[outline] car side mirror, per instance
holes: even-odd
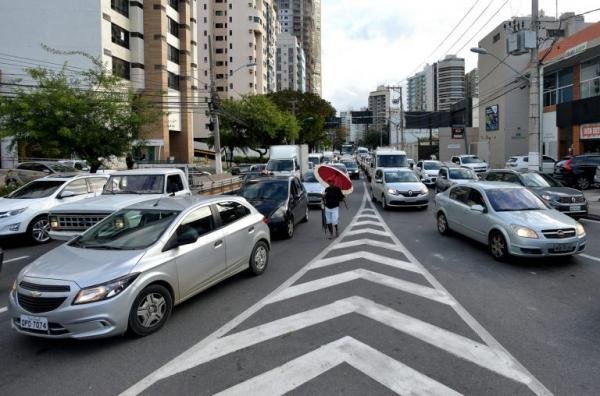
[[[71,191],[63,191],[58,198],[60,199],[67,198],[75,196],[75,193]]]
[[[446,180],[449,178],[445,175],[441,175],[441,177],[440,175],[441,179]]]
[[[479,213],[481,214],[485,212],[485,208],[481,205],[472,205],[470,208],[471,211],[474,212]]]
[[[375,182],[378,184],[383,184],[383,179],[375,179]]]
[[[195,243],[198,239],[198,236],[194,233],[184,233],[180,235],[179,235],[176,240],[176,246],[180,246],[187,245]]]

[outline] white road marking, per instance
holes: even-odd
[[[593,256],[585,254],[579,254],[579,256],[593,261],[600,262],[600,258]]]
[[[420,269],[411,263],[403,260],[395,259],[365,251],[359,251],[361,252],[356,252],[318,260],[312,264],[311,269],[324,267],[336,264],[345,263],[352,260],[357,260],[359,259],[368,260],[378,264],[381,264],[417,273],[421,273]]]
[[[360,221],[355,223],[353,227],[357,227],[361,226],[368,225],[380,226],[379,222],[372,221],[366,220],[364,221]]]
[[[360,279],[362,279],[398,290],[409,293],[438,302],[449,305],[454,304],[454,301],[445,294],[435,289],[399,279],[386,275],[363,269],[357,269],[349,272],[342,273],[292,286],[283,291],[266,302],[268,304],[292,298],[301,295],[313,292],[345,283]]]
[[[250,395],[280,395],[290,392],[300,385],[345,362],[398,394],[449,395],[461,395],[450,388],[428,377],[378,351],[367,345],[347,336],[321,347],[316,350],[295,359],[287,363],[217,394],[230,396],[237,395],[243,396]]]
[[[0,308],[0,314],[5,312],[7,311],[7,307],[4,307]]]
[[[3,261],[4,264],[8,263],[25,259],[29,258],[31,256],[20,256],[22,257],[11,258],[13,259],[8,259]]]
[[[364,214],[362,215],[357,215],[356,218],[357,221],[365,221],[363,220],[358,220],[362,218],[367,218],[374,219],[378,220],[378,217],[375,215],[368,214]]]
[[[592,219],[582,218],[578,220],[580,221],[587,222],[591,223],[600,224],[600,221]]]
[[[364,228],[362,229],[352,230],[347,233],[348,236],[352,235],[367,234],[371,234],[390,237],[389,236],[389,234],[385,231],[378,230],[370,228]]]
[[[332,247],[332,250],[343,249],[350,247],[355,247],[360,245],[377,247],[387,249],[392,251],[403,252],[399,247],[394,244],[375,240],[369,239],[358,239],[348,242],[340,242],[336,244]]]

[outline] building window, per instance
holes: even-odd
[[[112,74],[120,77],[124,79],[130,80],[130,63],[126,61],[113,56],[112,59]]]
[[[178,11],[179,11],[179,0],[169,0],[169,6],[174,9]]]
[[[123,47],[128,48],[129,48],[129,32],[126,30],[113,23],[112,22],[111,29],[111,36],[112,42]]]
[[[168,87],[175,90],[180,90],[180,85],[179,76],[171,72],[168,72]]]
[[[126,17],[129,17],[129,0],[111,0],[111,8]]]
[[[167,17],[168,21],[168,29],[169,33],[178,38],[179,38],[179,24],[175,21],[169,17]]]
[[[583,99],[591,97],[600,96],[600,57],[585,62],[581,65],[581,99]]]
[[[553,73],[544,76],[544,106],[550,106],[566,102],[569,102],[573,100],[573,73],[572,68],[568,68],[555,73]]]
[[[177,64],[181,63],[180,62],[179,58],[180,54],[179,50],[176,48],[170,45],[168,45],[168,60]]]

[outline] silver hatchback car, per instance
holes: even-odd
[[[454,231],[488,245],[491,255],[498,260],[503,260],[510,255],[532,257],[569,256],[583,252],[586,246],[586,233],[584,227],[573,219],[549,207],[527,188],[508,183],[492,182],[482,182],[453,186],[446,192],[436,195],[436,214],[438,231],[444,235]]]
[[[270,233],[262,215],[241,197],[224,196],[211,198],[160,198],[136,204],[114,213],[82,235],[42,256],[24,268],[19,274],[9,295],[9,310],[13,329],[24,334],[52,338],[94,338],[123,334],[128,330],[139,336],[145,336],[161,328],[169,317],[174,306],[215,284],[246,269],[256,275],[263,273],[269,263]]]

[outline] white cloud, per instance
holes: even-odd
[[[513,16],[527,15],[531,13],[530,0],[510,0],[473,41],[468,41],[502,5],[505,0],[479,0],[471,13],[434,55],[427,57],[477,0],[322,0],[322,18],[323,96],[339,110],[366,106],[368,94],[380,84],[392,84],[401,82],[408,76],[421,69],[423,62],[434,62],[448,53],[454,53],[464,45],[458,55],[467,58],[467,71],[476,66],[477,57],[468,51],[488,32],[503,21]],[[598,0],[581,0],[566,2],[560,0],[559,13],[573,11],[577,13],[599,8]],[[540,0],[540,8],[546,10],[547,14],[555,15],[555,0]],[[600,11],[586,16],[586,21],[600,21]],[[453,48],[449,48],[465,32],[464,36]],[[489,3],[489,8],[477,19]]]

